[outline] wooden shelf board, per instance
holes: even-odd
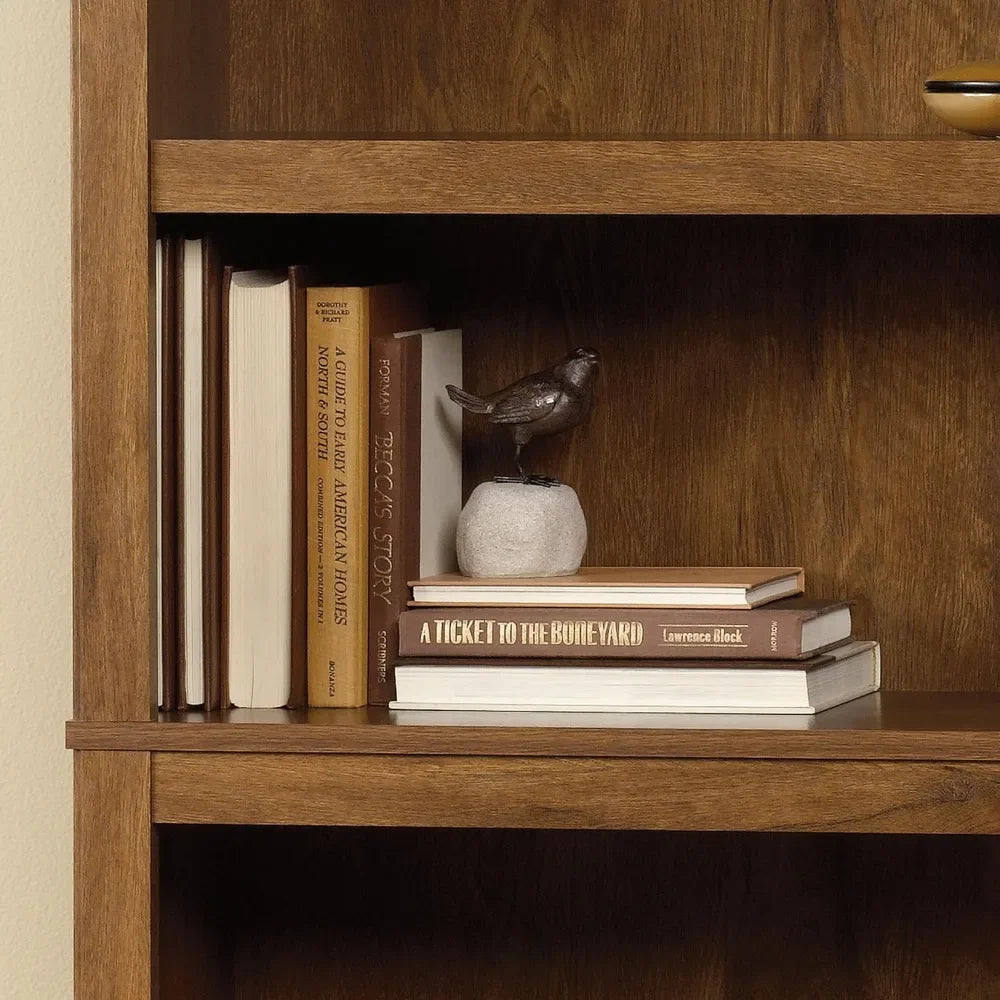
[[[422,139],[157,140],[152,143],[152,210],[161,213],[710,214],[1000,214],[1000,145],[971,139],[675,139],[671,140],[513,139]]]
[[[695,830],[825,831],[885,833],[1000,833],[1000,764],[923,762],[605,758],[584,757],[155,753],[150,756],[153,822],[196,824]]]
[[[69,722],[66,744],[73,749],[264,754],[347,754],[554,757],[689,758],[779,760],[1000,761],[1000,693],[882,692],[812,716],[609,716],[586,714],[394,712],[372,707],[353,710],[232,710],[224,713],[164,713],[158,722]]]

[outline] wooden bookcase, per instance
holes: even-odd
[[[1000,568],[1000,341],[995,330],[1000,309],[1000,144],[948,135],[922,108],[918,84],[931,69],[1000,51],[1000,25],[991,0],[909,2],[568,0],[359,3],[338,0],[75,0],[74,397],[75,716],[67,735],[76,756],[76,998],[149,998],[765,997],[984,998],[1000,995],[995,943],[1000,932],[1000,673],[996,653]],[[156,715],[152,654],[154,619],[150,381],[151,250],[158,217],[192,215],[222,235],[229,254],[285,262],[329,255],[428,278],[441,321],[464,326],[469,387],[490,387],[581,342],[606,358],[595,414],[567,443],[540,446],[535,460],[577,486],[590,523],[592,563],[805,565],[812,593],[855,597],[859,632],[883,641],[884,691],[809,722],[675,720],[671,729],[526,718],[523,726],[396,724],[381,710]],[[498,468],[497,442],[469,425],[467,487]]]

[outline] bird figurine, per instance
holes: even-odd
[[[525,476],[521,463],[521,451],[533,438],[558,433],[578,425],[585,417],[592,403],[594,384],[599,365],[599,354],[595,350],[581,347],[576,349],[549,368],[526,376],[506,387],[486,396],[476,396],[453,385],[445,386],[450,398],[468,412],[486,415],[490,423],[507,425],[511,428],[515,447],[515,458],[519,479],[498,477],[499,481],[519,481],[527,484],[550,486],[557,485],[558,481],[545,476]]]

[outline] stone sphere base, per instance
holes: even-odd
[[[458,562],[462,573],[471,577],[550,577],[570,575],[578,571],[587,545],[587,527],[585,517],[575,490],[565,485],[547,487],[516,482],[485,482],[476,487],[460,514],[456,537]]]

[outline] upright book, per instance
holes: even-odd
[[[399,623],[399,650],[402,657],[423,656],[459,657],[482,656],[510,658],[551,657],[662,659],[720,658],[799,659],[842,641],[851,635],[851,611],[848,602],[791,597],[778,600],[751,610],[731,611],[704,609],[614,609],[518,608],[496,609],[470,608],[417,608],[402,613]]]
[[[157,486],[156,527],[157,581],[158,586],[157,627],[158,705],[166,711],[178,708],[177,625],[177,494],[176,489],[177,393],[176,360],[177,250],[174,235],[167,233],[157,240],[155,278],[156,312],[154,355],[155,361],[154,390],[156,394],[156,482]]]
[[[307,355],[307,330],[308,322],[307,289],[314,278],[314,270],[309,267],[294,264],[288,271],[291,318],[291,541],[290,570],[291,574],[290,615],[290,682],[288,707],[303,708],[308,705],[307,675],[308,669],[308,624],[307,601],[308,565],[307,438],[306,421],[309,377]]]
[[[531,579],[475,579],[454,573],[419,579],[413,582],[413,604],[418,605],[458,606],[641,607],[668,608],[750,608],[784,597],[801,593],[804,588],[804,573],[799,567],[584,567],[572,576]]]
[[[289,274],[264,271],[235,271],[227,267],[225,285],[223,488],[222,492],[224,569],[223,578],[223,687],[236,707],[282,707],[291,697],[292,655],[292,564],[293,510],[292,506],[293,368],[291,292]]]
[[[217,708],[218,659],[220,654],[219,554],[220,350],[220,303],[221,271],[216,243],[208,239],[178,239],[176,334],[177,547],[178,707],[205,705]]]
[[[306,434],[308,579],[307,584],[307,650],[308,704],[315,707],[354,707],[367,703],[367,567],[369,294],[366,288],[347,286],[308,287],[306,292],[307,336]]]
[[[461,412],[447,401],[444,385],[462,383],[461,331],[453,330],[410,329],[427,320],[417,289],[404,285],[372,290],[370,387],[368,635],[368,701],[385,706],[394,696],[393,672],[399,649],[399,616],[405,611],[409,597],[408,580],[415,576],[444,573],[455,568],[454,537],[461,505]]]

